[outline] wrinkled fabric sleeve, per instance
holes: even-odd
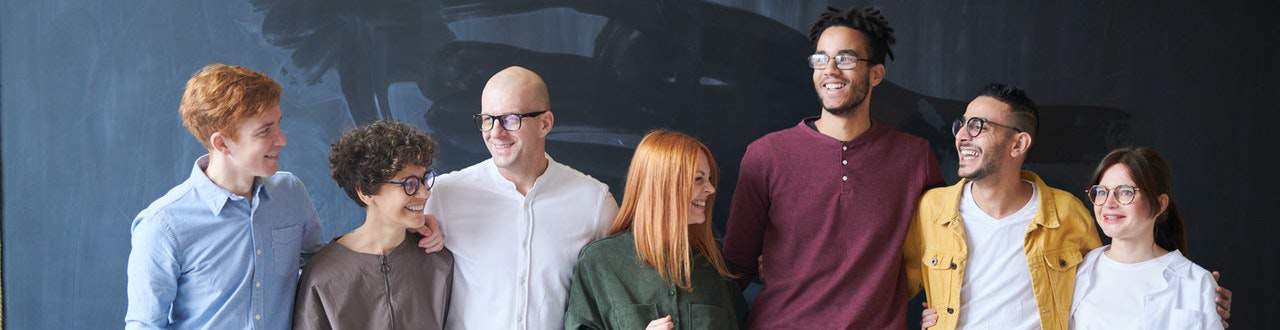
[[[134,222],[131,239],[131,248],[127,265],[127,311],[125,317],[125,329],[166,329],[170,327],[169,319],[171,308],[177,292],[177,282],[181,272],[181,265],[179,261],[180,246],[176,236],[166,222],[166,218],[159,214],[150,216],[140,215]]]

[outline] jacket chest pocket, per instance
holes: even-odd
[[[928,303],[943,317],[951,317],[958,314],[960,285],[963,280],[961,273],[965,260],[965,255],[958,252],[944,251],[928,251],[922,257],[921,261],[924,272],[924,285],[926,286]]]
[[[1054,311],[1059,311],[1064,315],[1057,315],[1066,319],[1072,302],[1078,265],[1083,261],[1083,253],[1078,249],[1064,249],[1046,252],[1040,259],[1043,264],[1046,283],[1044,283],[1048,292],[1052,296],[1053,304],[1039,307],[1043,311],[1045,306],[1054,306]],[[1039,288],[1034,288],[1038,293],[1043,291]],[[1036,285],[1035,280],[1033,277],[1033,285]],[[1042,299],[1037,293],[1037,299]]]

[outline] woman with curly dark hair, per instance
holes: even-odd
[[[417,248],[418,234],[409,230],[422,227],[427,220],[423,210],[434,182],[434,175],[430,168],[436,149],[431,137],[406,124],[392,121],[378,121],[349,131],[330,150],[330,165],[332,177],[354,202],[367,210],[363,224],[350,232],[337,238],[313,257],[303,271],[295,303],[294,328],[302,329],[443,329],[449,301],[452,279],[453,256],[448,250],[427,254]]]

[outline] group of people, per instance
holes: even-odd
[[[485,85],[475,120],[491,158],[461,170],[439,176],[431,169],[438,149],[430,136],[403,122],[379,121],[347,131],[328,151],[332,179],[366,213],[363,224],[325,244],[316,211],[301,181],[277,165],[287,138],[281,129],[280,86],[264,74],[238,66],[215,64],[204,67],[188,81],[179,106],[183,124],[209,152],[195,161],[189,178],[152,203],[133,220],[128,272],[126,328],[300,329],[735,329],[906,328],[906,303],[923,289],[926,303],[920,327],[942,329],[1224,328],[1230,313],[1230,291],[1217,286],[1216,276],[1186,259],[1185,227],[1173,201],[1170,166],[1150,148],[1123,148],[1103,158],[1087,191],[1093,214],[1071,193],[1050,186],[1022,166],[1038,135],[1040,117],[1036,105],[1021,89],[997,83],[982,88],[953,126],[961,181],[944,188],[937,161],[926,141],[870,120],[871,95],[883,78],[895,39],[886,19],[874,8],[825,11],[810,30],[815,49],[808,60],[821,113],[750,143],[743,157],[721,245],[710,226],[720,172],[710,149],[690,135],[661,129],[649,132],[635,148],[620,206],[604,184],[555,160],[546,153],[546,138],[556,122],[546,84],[534,71],[516,66],[497,72]],[[755,280],[764,284],[749,312],[741,290]],[[1094,219],[1113,243],[1102,247]]]

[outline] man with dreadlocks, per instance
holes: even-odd
[[[921,193],[942,183],[935,157],[926,141],[870,119],[871,92],[885,77],[885,57],[892,58],[893,30],[876,8],[854,8],[844,11],[830,9],[821,15],[810,31],[816,48],[808,59],[814,87],[823,107],[818,116],[802,119],[793,127],[768,134],[750,144],[741,162],[740,176],[732,202],[724,245],[724,257],[743,284],[760,277],[765,284],[755,302],[748,322],[749,328],[794,328],[817,329],[842,328],[904,328],[906,302],[901,260],[903,239]],[[769,265],[759,271],[760,262]]]

